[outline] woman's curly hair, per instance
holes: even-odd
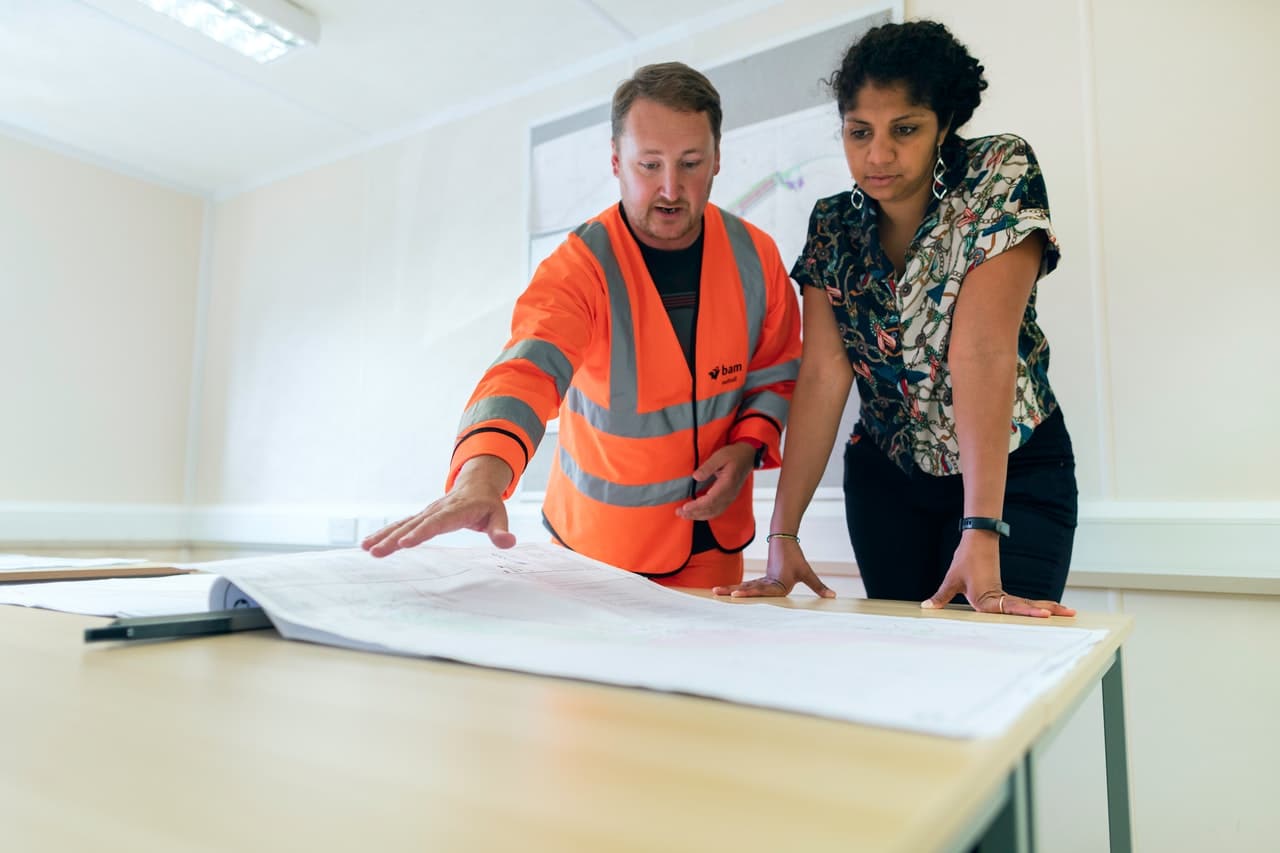
[[[871,29],[848,49],[840,67],[826,80],[835,95],[841,115],[856,107],[858,93],[868,81],[879,85],[904,84],[913,103],[929,107],[937,114],[940,126],[949,126],[948,137],[971,118],[988,84],[983,77],[983,67],[942,23],[921,20],[898,24],[887,24]]]

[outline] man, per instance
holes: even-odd
[[[719,169],[720,97],[705,75],[677,62],[642,67],[615,92],[612,114],[612,165],[622,201],[575,230],[539,268],[514,310],[511,340],[480,381],[463,415],[444,496],[416,515],[376,532],[361,544],[376,557],[419,544],[442,533],[465,528],[486,532],[497,547],[513,546],[504,505],[544,434],[545,421],[560,414],[560,444],[547,487],[542,520],[557,542],[591,557],[648,576],[668,585],[705,587],[741,582],[743,549],[754,538],[751,469],[776,466],[800,352],[798,303],[773,241],[759,230],[707,203]]]

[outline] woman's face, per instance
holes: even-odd
[[[857,93],[855,104],[844,116],[842,134],[845,154],[852,177],[862,191],[884,205],[926,200],[930,191],[939,145],[947,129],[939,127],[938,116],[929,108],[912,102],[905,87],[900,84],[880,85],[869,81]]]

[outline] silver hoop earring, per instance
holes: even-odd
[[[865,195],[855,183],[853,186],[851,194],[851,201],[852,205],[855,210],[861,211],[863,207],[865,199]]]
[[[947,191],[947,187],[943,179],[946,173],[946,165],[943,159],[939,148],[938,156],[933,171],[933,178],[932,193],[936,199],[941,200]]]

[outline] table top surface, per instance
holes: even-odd
[[[0,606],[0,723],[5,733],[0,775],[0,838],[10,850],[201,851],[284,849],[455,850],[827,850],[927,851],[945,849],[994,795],[1021,756],[1095,685],[1132,627],[1129,616],[1087,615],[1048,623],[1106,629],[1107,635],[1069,675],[999,738],[954,740],[676,695],[284,641],[273,629],[183,640],[85,645],[81,632],[104,619]],[[956,609],[930,613],[906,603],[792,598],[786,606],[924,618],[1017,620]]]

